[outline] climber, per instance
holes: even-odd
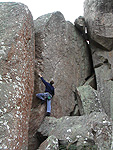
[[[37,97],[42,100],[42,104],[43,103],[47,100],[47,111],[46,116],[50,116],[51,112],[51,102],[52,98],[54,95],[54,86],[53,88],[54,81],[53,80],[49,82],[51,83],[46,82],[40,73],[39,76],[44,84],[45,86],[45,93],[40,93],[36,94],[36,98]]]

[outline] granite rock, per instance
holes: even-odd
[[[113,50],[113,1],[111,0],[107,1],[109,0],[85,0],[84,5],[84,16],[88,29],[88,34],[89,34],[91,39],[94,43],[98,43],[98,45],[99,45],[108,51],[109,51]]]
[[[11,2],[13,3],[0,3],[0,37],[1,35],[0,42],[0,66],[1,64],[0,71],[0,126],[0,136],[1,142],[0,149],[27,149],[28,145],[28,129],[29,123],[28,125],[30,113],[31,108],[32,98],[34,87],[34,30],[33,19],[28,7],[20,3],[15,3]]]
[[[82,108],[83,113],[86,114],[90,114],[92,112],[102,112],[103,110],[100,99],[98,97],[98,92],[89,85],[83,85],[85,86],[81,86],[77,88],[78,93],[80,97],[81,98],[77,100],[81,100]],[[81,106],[77,105],[79,106],[80,113],[81,111]],[[80,103],[79,101],[78,105]]]
[[[92,140],[93,147],[95,145],[99,149],[106,150],[110,149],[111,145],[112,133],[112,123],[111,121],[105,113],[101,112],[92,112],[90,115],[76,116],[69,117],[69,116],[62,117],[58,119],[57,119],[53,117],[48,118],[50,117],[45,118],[44,122],[43,122],[38,130],[38,134],[39,133],[44,137],[48,137],[52,135],[54,135],[59,141],[63,141],[62,144],[64,143],[65,146],[66,143],[70,144],[74,142],[75,142],[75,146],[85,146],[86,142],[90,144]]]
[[[102,49],[98,47],[96,47],[91,41],[90,45],[92,53],[93,63],[96,77],[97,89],[98,95],[98,99],[100,99],[102,106],[109,117],[113,118],[113,104],[112,106],[113,100],[112,94],[113,92],[113,51],[109,51],[109,52]]]
[[[53,135],[50,136],[40,145],[39,150],[59,150],[59,146],[58,139]]]
[[[35,91],[39,93],[44,91],[44,87],[39,78],[38,77],[38,73],[41,72],[44,78],[48,81],[53,78],[55,82],[55,95],[53,99],[52,106],[52,113],[51,115],[56,117],[60,117],[64,115],[70,115],[70,113],[73,109],[75,104],[75,99],[73,91],[75,91],[76,86],[80,86],[81,85],[85,82],[87,77],[91,75],[91,69],[90,58],[86,42],[80,34],[75,28],[72,23],[65,21],[64,17],[63,16],[60,12],[55,12],[40,17],[36,20],[34,22],[35,26],[36,46],[36,64],[35,79],[38,83],[35,83]],[[34,98],[34,103],[33,101],[34,108],[37,104],[37,99]]]

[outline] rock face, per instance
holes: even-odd
[[[109,51],[112,50],[113,50],[113,1],[111,0],[107,1],[109,0],[85,0],[84,5],[84,14],[86,23],[88,26],[88,31],[90,35],[90,38],[100,45],[105,49]]]
[[[59,146],[58,139],[54,136],[52,135],[50,136],[40,145],[39,150],[50,150],[48,149],[53,150],[59,150]]]
[[[34,29],[32,16],[30,12],[26,6],[20,3],[0,3],[0,37],[1,35],[0,42],[0,66],[1,64],[0,71],[0,91],[1,95],[0,102],[0,136],[1,142],[0,149],[23,149],[23,150],[27,149],[28,145],[28,125],[32,100],[32,98],[34,87],[34,33]]]
[[[108,150],[113,149],[113,123],[110,119],[111,117],[113,121],[113,0],[85,0],[84,7],[84,17],[80,17],[75,20],[75,26],[71,22],[67,22],[61,12],[55,12],[44,15],[34,21],[30,12],[26,6],[20,3],[0,3],[0,62],[1,66],[0,71],[0,90],[1,94],[0,105],[0,149],[8,149],[36,150],[37,148],[40,150],[50,149],[54,150],[63,149],[95,149]],[[36,93],[44,92],[45,87],[38,76],[40,72],[46,81],[54,80],[55,94],[52,100],[52,108],[51,117],[45,117],[46,109],[46,103],[42,105],[40,100],[36,98]]]
[[[55,95],[52,101],[52,112],[51,116],[58,117],[60,117],[66,115],[70,115],[70,113],[74,110],[75,104],[75,94],[74,94],[76,86],[83,85],[83,84],[86,80],[85,79],[89,76],[91,75],[91,68],[89,54],[88,50],[87,45],[83,38],[70,22],[66,22],[63,16],[60,12],[55,12],[40,17],[36,20],[34,21],[35,29],[36,50],[35,69],[35,83],[34,96],[32,105],[32,109],[35,109],[31,112],[31,116],[33,116],[34,117],[30,119],[29,140],[29,148],[30,150],[34,148],[32,142],[36,140],[33,136],[34,135],[36,130],[43,120],[45,116],[46,107],[40,106],[39,105],[40,101],[36,98],[36,93],[39,93],[44,92],[44,86],[38,76],[38,75],[40,71],[44,78],[48,81],[53,78],[55,83]],[[35,126],[34,126],[37,116],[39,116],[39,118]],[[36,113],[32,113],[36,111],[37,109]]]
[[[112,110],[113,106],[112,107],[113,100],[112,96],[113,90],[113,60],[112,62],[113,55],[113,51],[107,52],[109,51],[104,51],[101,49],[97,47],[95,47],[92,43],[90,46],[92,51],[93,61],[96,77],[97,86],[97,90],[99,94],[98,93],[98,98],[99,98],[102,104],[102,106],[107,114],[111,117],[113,118],[113,108]]]
[[[51,116],[57,117],[58,118],[65,115],[70,115],[70,113],[74,110],[75,104],[75,96],[74,91],[75,93],[76,86],[83,85],[88,77],[91,75],[91,70],[90,57],[86,42],[85,41],[78,31],[74,28],[73,24],[69,22],[66,22],[63,15],[59,12],[55,12],[40,17],[36,20],[34,21],[35,31],[36,48],[35,71],[35,83],[34,96],[32,105],[32,109],[37,109],[37,113],[33,115],[32,114],[33,110],[30,115],[35,117],[34,118],[36,118],[37,114],[40,114],[39,118],[43,118],[37,122],[37,127],[40,125],[45,115],[46,108],[45,107],[41,108],[39,108],[43,106],[38,106],[40,101],[36,98],[36,93],[39,93],[44,92],[45,87],[41,81],[38,76],[38,75],[40,71],[44,78],[48,81],[53,78],[53,79],[55,83],[55,95],[52,101],[52,111]],[[30,140],[28,141],[34,141],[32,138],[35,130],[37,129],[34,125],[32,117],[30,123],[29,136]],[[30,150],[35,147],[32,147],[32,142],[29,142],[29,148]],[[43,114],[39,112],[42,110]],[[35,123],[35,119],[34,120]]]
[[[96,78],[97,85],[98,99],[100,99],[102,106],[107,115],[113,119],[113,1],[111,0],[107,1],[107,0],[98,1],[100,0],[85,0],[84,7],[84,15],[85,19],[88,29],[88,35],[90,43],[89,45],[91,49],[92,56],[93,62]],[[113,144],[112,143],[112,147],[111,150],[113,148]]]
[[[92,112],[102,112],[102,108],[100,100],[98,97],[98,95],[97,91],[93,89],[90,85],[83,85],[85,86],[81,86],[77,88],[78,93],[80,97],[81,98],[77,100],[79,100],[82,102],[78,102],[78,104],[82,104],[82,107],[78,105],[79,107],[80,112],[83,112],[83,114],[90,114]]]
[[[46,108],[45,104],[41,105],[40,104],[37,108],[31,109],[30,117],[29,126],[29,133],[28,131],[29,137],[29,138],[28,142],[29,140],[28,145],[29,145],[28,149],[31,150],[33,149],[36,150],[37,148],[40,144],[40,139],[38,139],[36,134],[37,132],[37,130],[41,124],[44,119],[45,115],[44,116],[45,112],[45,108]]]
[[[74,116],[72,117],[66,116],[59,119],[54,118],[50,117],[51,118],[46,118],[38,130],[39,133],[44,137],[54,135],[62,144],[67,142],[68,144],[68,145],[75,142],[75,146],[78,147],[78,146],[82,146],[88,143],[91,144],[92,142],[92,146],[97,146],[98,149],[106,150],[111,148],[110,147],[111,143],[112,125],[109,120],[106,114],[104,113],[94,112],[89,115],[79,116]]]
[[[87,35],[87,31],[85,19],[83,16],[81,16],[77,18],[74,23],[76,28],[78,29],[81,34],[84,38],[85,39],[87,40],[88,39]]]
[[[73,110],[75,102],[74,94],[73,93],[73,89],[75,92],[75,86],[83,85],[83,82],[84,84],[86,78],[91,75],[91,67],[89,57],[89,55],[86,43],[82,37],[70,22],[66,22],[63,16],[60,12],[53,12],[55,13],[48,14],[40,17],[34,22],[35,26],[36,44],[36,72],[35,70],[36,77],[39,72],[42,72],[44,78],[48,81],[52,78],[54,79],[55,83],[55,96],[53,100],[52,109],[52,116],[59,117],[63,116],[64,115],[69,115],[72,110]],[[36,83],[36,92],[42,92],[43,88],[45,87],[41,84],[39,87]],[[36,79],[37,83],[39,83],[42,81],[38,81],[37,76]],[[34,105],[38,102],[34,100]]]
[[[113,5],[113,1],[108,1],[104,0],[100,1],[96,0],[92,1],[93,0],[87,1],[88,0],[85,1],[84,10],[85,10],[84,13],[85,20],[88,27],[88,33],[90,41],[90,46],[92,54],[94,68],[96,76],[97,87],[98,97],[100,100],[105,111],[109,116],[113,118],[112,116],[113,112],[112,106],[113,100],[112,96],[113,90],[113,22],[113,14],[112,9]]]

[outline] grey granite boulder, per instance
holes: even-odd
[[[77,88],[78,93],[80,97],[80,99],[77,99],[81,101],[82,107],[78,105],[79,107],[79,108],[80,112],[82,111],[84,114],[90,114],[92,112],[96,112],[94,111],[99,112],[103,111],[102,110],[102,107],[100,99],[98,97],[98,92],[89,85],[83,85],[85,86],[81,86]],[[80,102],[77,103],[80,104]],[[80,109],[84,109],[82,110],[80,110]]]
[[[105,113],[99,112],[94,112],[89,115],[79,116],[75,116],[71,117],[67,116],[57,119],[52,117],[49,117],[45,118],[45,119],[38,130],[38,134],[39,133],[44,137],[48,137],[52,135],[54,135],[61,143],[65,145],[66,143],[70,144],[75,142],[75,146],[85,146],[86,143],[92,143],[92,146],[96,146],[97,148],[102,150],[106,150],[110,149],[111,145],[112,133],[112,124],[108,117]]]
[[[100,0],[102,1],[96,0],[85,0],[84,7],[84,15],[85,19],[88,29],[89,41],[90,41],[89,45],[91,49],[92,56],[94,69],[95,70],[97,89],[98,95],[98,99],[100,99],[102,106],[107,115],[113,119],[113,2],[112,0],[106,1],[108,0]]]
[[[46,112],[45,107],[46,109],[45,104],[41,105],[40,103],[39,106],[36,108],[31,109],[30,116],[29,124],[28,139],[28,149],[30,150],[34,149],[33,150],[37,149],[37,148],[40,144],[40,140],[37,139],[37,135],[36,134],[37,130],[41,124],[44,119],[45,115],[44,115]]]
[[[59,143],[57,138],[53,135],[50,136],[40,145],[39,150],[59,150]]]
[[[24,150],[28,148],[28,125],[31,107],[33,91],[34,89],[34,30],[33,19],[28,7],[20,3],[0,3],[0,149],[22,149]]]
[[[100,99],[102,106],[109,117],[113,118],[113,99],[112,95],[113,91],[113,51],[107,52],[109,51],[104,51],[104,50],[98,47],[94,46],[93,42],[92,44],[91,42],[90,45],[92,53],[93,62],[96,78],[97,85],[98,99]]]
[[[38,92],[42,92],[44,91],[44,87],[41,83],[40,79],[38,77],[38,73],[41,72],[44,78],[48,81],[52,78],[54,79],[55,83],[55,94],[54,98],[52,102],[52,116],[59,117],[63,116],[64,115],[70,115],[70,112],[74,109],[75,101],[73,90],[73,88],[75,92],[75,87],[78,86],[82,85],[86,81],[87,77],[91,75],[91,68],[88,48],[86,43],[83,38],[77,30],[75,29],[73,24],[69,22],[66,22],[63,16],[60,12],[55,12],[53,13],[47,14],[38,18],[38,19],[34,21],[35,26],[36,46],[36,58],[35,62],[36,67],[35,76],[35,91]],[[34,108],[37,104],[37,101],[34,97],[34,103],[33,101]]]
[[[35,79],[34,84],[35,82],[34,95],[32,105],[31,119],[30,118],[29,133],[29,150],[34,149],[33,144],[37,139],[33,136],[35,132],[45,116],[46,107],[44,104],[44,107],[39,104],[40,100],[36,98],[36,93],[39,93],[44,92],[45,88],[43,84],[38,76],[39,73],[41,73],[46,81],[50,82],[49,81],[53,78],[54,82],[55,82],[54,87],[55,85],[55,95],[53,99],[52,100],[52,109],[51,116],[57,117],[58,118],[62,116],[69,115],[74,110],[75,104],[75,95],[74,93],[77,85],[78,86],[82,85],[86,82],[87,76],[88,78],[91,74],[91,67],[88,48],[86,43],[82,36],[81,35],[77,30],[72,23],[66,21],[63,15],[59,12],[54,12],[42,16],[38,18],[34,21],[35,31],[35,45],[36,49],[35,58]],[[39,118],[41,119],[36,119]]]
[[[88,32],[92,41],[96,42],[97,43],[103,47],[104,49],[109,50],[107,51],[113,50],[113,1],[111,0],[85,0],[84,5],[84,15],[86,23],[88,27]]]

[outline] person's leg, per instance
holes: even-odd
[[[37,95],[36,93],[36,97],[37,97],[42,100],[45,101],[45,96],[44,95],[46,94],[42,93],[38,93]]]
[[[47,100],[47,113],[50,114],[51,112],[51,100]]]

